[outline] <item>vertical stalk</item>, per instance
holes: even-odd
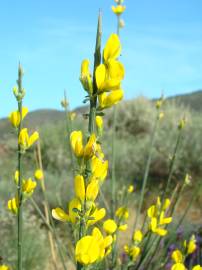
[[[22,270],[22,232],[23,214],[23,208],[22,210],[23,205],[21,204],[23,204],[22,199],[23,201],[22,184],[22,174],[21,157],[22,159],[21,147],[18,141],[18,166],[19,178],[17,188],[18,209],[17,220],[17,234],[18,236],[17,241],[18,257],[17,264],[17,268],[18,270]],[[18,79],[17,81],[19,94],[20,98],[18,98],[18,109],[20,116],[20,122],[18,128],[18,139],[22,128],[22,92],[23,94],[22,85],[22,81],[23,71],[21,66],[19,63],[18,72]]]
[[[96,68],[100,65],[101,61],[101,45],[102,27],[102,23],[101,12],[99,12],[97,29],[96,42],[94,56],[94,60],[93,79],[93,92],[91,97],[90,98],[90,109],[89,116],[88,131],[90,135],[96,131],[95,120],[96,115],[97,97],[97,87],[95,74]],[[80,222],[79,237],[80,240],[83,236],[84,229],[85,223],[84,225],[82,219]],[[86,267],[77,262],[77,270],[84,270],[85,268]],[[84,208],[85,210],[85,206],[84,204]]]
[[[101,45],[102,27],[102,23],[101,12],[99,12],[98,23],[97,28],[96,43],[94,55],[94,61],[93,80],[93,93],[90,99],[90,104],[89,121],[88,130],[90,134],[95,132],[96,129],[95,124],[96,111],[97,99],[97,86],[96,82],[95,73],[96,69],[101,62]]]
[[[113,111],[113,117],[112,121],[113,125],[112,134],[112,171],[111,188],[111,218],[114,218],[114,215],[116,207],[116,132],[117,114],[117,106],[114,106]],[[117,34],[119,37],[120,33],[120,15],[117,15]],[[121,4],[120,2],[119,4]]]
[[[147,159],[145,171],[143,179],[143,183],[141,191],[140,200],[138,207],[137,213],[134,224],[133,228],[133,232],[134,231],[138,223],[140,213],[141,213],[143,203],[147,181],[150,167],[152,155],[153,146],[154,146],[156,132],[158,127],[159,120],[159,116],[157,111],[157,116],[155,122],[152,134],[150,147],[149,152],[148,159]]]
[[[162,197],[162,206],[164,201],[164,200],[170,185],[173,174],[175,161],[176,161],[177,153],[180,143],[182,136],[182,130],[179,130],[179,131],[176,143],[174,150],[174,151],[171,161],[169,169],[169,174],[165,189],[164,190]]]

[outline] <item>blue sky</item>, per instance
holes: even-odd
[[[81,1],[59,0],[55,1],[51,0],[2,0],[0,12],[0,31],[1,35],[0,50],[0,117],[7,116],[16,106],[12,93],[12,88],[16,83],[18,62],[21,61],[25,71],[24,83],[27,93],[24,103],[32,110],[43,108],[59,108],[64,89],[68,91],[68,96],[72,108],[82,105],[82,100],[85,94],[79,82],[80,64],[83,58],[89,58],[92,62],[95,39],[98,9],[102,8],[103,18],[103,46],[109,34],[116,31],[116,19],[109,8],[114,4],[113,0],[91,0]],[[163,89],[166,96],[190,92],[195,90],[202,89],[202,18],[201,14],[202,0],[163,0],[143,0],[139,1],[131,0],[125,0],[126,10],[123,16],[126,25],[121,34],[123,49],[121,59],[125,66],[126,74],[123,85],[126,99],[133,98],[139,95],[144,95],[150,97],[158,97]]]

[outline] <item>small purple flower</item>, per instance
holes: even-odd
[[[171,244],[168,248],[168,256],[171,256],[172,252],[176,249],[176,245],[175,244]]]
[[[165,270],[170,270],[172,266],[172,263],[170,262],[165,265]]]
[[[177,230],[177,240],[182,240],[183,238],[184,231],[182,227],[179,227]]]

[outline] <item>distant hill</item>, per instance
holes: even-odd
[[[177,104],[181,104],[186,106],[187,107],[191,110],[197,111],[200,112],[202,111],[202,90],[198,90],[191,93],[180,95],[173,96],[168,98],[169,101],[173,101],[177,103]]]
[[[27,126],[29,128],[35,128],[40,127],[48,123],[53,124],[64,119],[64,112],[58,110],[50,109],[40,109],[42,110],[37,110],[29,113],[27,117],[25,119],[25,126]],[[7,118],[4,118],[0,120],[0,138],[5,137],[5,135],[9,134],[9,133],[13,132],[13,130],[10,123]]]
[[[63,121],[64,117],[64,112],[62,111],[51,109],[41,109],[29,113],[25,120],[25,125],[28,127],[39,127],[46,124],[53,124],[59,121]],[[177,103],[178,104],[182,104],[194,111],[201,112],[202,110],[202,90],[200,90],[188,94],[178,95],[170,97],[167,98],[168,101]],[[0,119],[0,138],[4,137],[8,134],[12,132],[12,129],[10,124],[6,118],[2,119]],[[84,107],[79,107],[74,110],[78,113],[82,113],[86,111],[86,106],[82,106]]]

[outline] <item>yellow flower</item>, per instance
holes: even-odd
[[[111,235],[109,235],[104,238],[102,234],[98,228],[96,226],[93,230],[92,234],[93,236],[99,244],[100,250],[99,260],[100,259],[101,259],[109,254],[111,250],[110,247],[113,241],[113,239]]]
[[[87,186],[86,191],[86,200],[93,201],[96,199],[99,191],[99,185],[97,180],[94,179],[93,178]]]
[[[142,232],[140,231],[142,230],[136,230],[133,235],[133,241],[140,242],[142,242],[143,236]]]
[[[86,159],[90,159],[95,153],[97,148],[96,137],[94,133],[92,134],[91,134],[87,143],[84,149],[84,153],[83,154]]]
[[[138,257],[139,256],[141,251],[140,247],[136,246],[128,247],[130,246],[126,245],[124,247],[125,252],[131,257],[133,261],[136,261]]]
[[[32,195],[32,192],[33,194],[35,187],[36,189],[37,183],[30,178],[27,180],[23,180],[22,190],[23,192],[24,193],[29,196]]]
[[[16,184],[17,185],[19,181],[19,172],[20,171],[16,170],[14,176],[14,181]]]
[[[82,84],[84,89],[90,94],[92,94],[93,90],[93,84],[92,77],[90,72],[89,65],[90,63],[88,59],[86,59],[82,61],[81,67],[81,71],[80,80]]]
[[[83,136],[81,131],[73,131],[70,136],[70,140],[72,149],[73,150],[75,155],[79,158],[80,157],[82,157],[83,153]]]
[[[94,228],[92,235],[87,235],[82,238],[77,242],[75,252],[75,256],[77,261],[84,265],[88,265],[93,263],[101,259],[106,255],[106,251],[111,244],[112,240],[111,236],[106,236],[108,237],[104,238],[98,228]]]
[[[99,130],[102,130],[103,128],[103,118],[100,116],[96,116],[96,125]]]
[[[163,225],[168,224],[172,222],[172,217],[165,217],[165,213],[163,210],[160,214],[160,218],[159,225]]]
[[[106,44],[103,52],[104,62],[107,62],[112,59],[113,60],[117,59],[120,56],[121,52],[121,45],[120,40],[117,34],[111,34]]]
[[[187,121],[184,117],[182,120],[181,118],[178,124],[178,129],[180,130],[184,128],[186,124]]]
[[[122,100],[124,94],[123,90],[119,89],[121,90],[116,90],[109,93],[110,94],[105,93],[105,92],[101,94],[98,96],[99,102],[99,107],[101,110],[112,107],[112,106],[117,104],[120,100]]]
[[[131,184],[128,188],[128,193],[132,193],[134,190],[134,186],[132,185]]]
[[[74,182],[74,187],[75,193],[77,198],[81,200],[83,203],[85,199],[85,186],[84,179],[82,175],[77,175],[76,177],[75,175]]]
[[[68,221],[70,221],[69,215],[66,213],[65,212],[63,209],[59,208],[54,208],[56,209],[52,209],[52,215],[54,219],[55,217],[55,219],[63,222]]]
[[[103,224],[103,229],[107,232],[105,233],[112,234],[117,230],[117,225],[115,221],[111,219],[106,220]]]
[[[197,265],[193,267],[192,270],[202,270],[202,266],[198,265]]]
[[[195,235],[192,235],[190,241],[189,239],[188,245],[185,240],[184,245],[187,250],[187,253],[188,255],[193,253],[196,249],[197,248],[196,244],[196,240]]]
[[[116,7],[114,6],[112,6],[112,10],[116,15],[120,15],[125,11],[126,7],[121,5],[117,5]]]
[[[120,89],[121,81],[123,80],[125,71],[124,68],[123,64],[116,60],[111,59],[106,63],[108,64],[101,64],[96,68],[96,72],[95,74],[96,78],[96,82],[99,94],[100,93],[105,91],[109,92],[110,91],[114,91]]]
[[[167,230],[160,227],[158,227],[157,218],[153,217],[155,218],[151,218],[150,224],[150,228],[152,232],[157,234],[161,236],[165,236],[167,234]]]
[[[69,202],[68,210],[69,208],[69,213],[66,213],[63,209],[59,208],[56,208],[52,210],[52,215],[55,219],[60,221],[65,222],[69,221],[73,223],[73,224],[77,222],[78,218],[78,213],[75,212],[75,208],[76,209],[79,211],[81,211],[81,204],[80,202],[76,197]]]
[[[20,113],[19,111],[15,111],[13,112],[9,115],[9,119],[11,123],[13,126],[13,127],[17,128],[19,125],[21,120]],[[28,108],[24,107],[22,107],[22,120],[24,119],[28,112]]]
[[[124,232],[125,231],[128,229],[128,225],[127,224],[123,224],[119,226],[118,229],[119,230]]]
[[[151,205],[147,211],[147,214],[150,219],[150,227],[151,231],[161,236],[165,236],[167,234],[167,230],[161,227],[163,225],[168,224],[172,222],[172,217],[165,217],[165,211],[169,208],[170,204],[170,200],[166,198],[162,206],[162,204],[159,196],[157,199],[156,205]]]
[[[120,219],[128,219],[129,215],[129,213],[126,207],[121,207],[117,209],[115,215]]]
[[[171,270],[186,270],[186,268],[183,263],[178,263],[174,264],[171,268]]]
[[[8,208],[13,214],[17,214],[18,210],[19,201],[18,200],[17,196],[13,198],[8,201]]]
[[[152,207],[151,205],[147,211],[147,213],[148,217],[152,218],[157,216],[157,207],[154,205],[152,205]]]
[[[77,242],[75,251],[76,261],[80,262],[81,264],[86,265],[94,263],[99,258],[100,252],[99,246],[96,240],[93,236],[85,236],[82,238]]]
[[[173,251],[171,256],[174,262],[177,263],[183,263],[184,259],[184,258],[180,250],[177,249]]]
[[[87,226],[91,226],[93,225],[105,217],[106,213],[106,212],[105,208],[97,209],[97,208],[93,206],[91,207],[94,207],[94,210],[92,214],[90,214],[90,220],[88,220],[87,225]]]
[[[104,161],[95,156],[93,156],[92,160],[91,158],[91,163],[92,177],[97,179],[101,181],[104,181],[107,175],[108,169],[108,160]]]
[[[0,265],[0,270],[9,270],[10,268],[8,266],[4,265]]]
[[[35,179],[38,180],[42,180],[44,176],[43,173],[44,172],[40,169],[37,169],[34,174]]]
[[[19,136],[18,142],[21,146],[23,150],[25,150],[32,146],[39,138],[39,133],[35,131],[30,137],[27,130],[27,128],[23,128],[20,133]]]

